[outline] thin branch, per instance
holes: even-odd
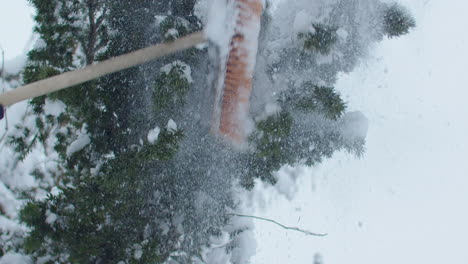
[[[92,0],[87,2],[88,15],[89,25],[88,41],[86,46],[85,49],[86,61],[86,65],[90,65],[93,64],[95,57],[95,46],[97,38],[97,28],[95,14],[96,16],[96,9],[97,9],[95,1]]]
[[[102,24],[103,23],[105,18],[106,18],[107,7],[105,5],[103,8],[102,6],[102,11],[101,15],[97,18],[96,23],[97,28],[99,28]]]
[[[295,227],[289,227],[275,221],[274,220],[260,217],[247,215],[237,214],[227,214],[230,215],[240,217],[251,218],[265,221],[273,223],[287,230],[292,230],[297,231],[303,233],[307,235],[314,236],[323,237],[329,235],[326,233],[324,234],[316,233],[305,230]]]

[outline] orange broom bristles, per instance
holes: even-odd
[[[262,11],[262,0],[234,0],[238,14],[235,28],[234,35],[231,39],[229,55],[227,59],[223,93],[221,103],[221,110],[219,122],[219,133],[223,136],[237,143],[241,143],[245,140],[246,134],[244,125],[249,109],[249,103],[252,86],[253,71],[258,43],[258,31],[260,27],[260,19]]]

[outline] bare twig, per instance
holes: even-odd
[[[277,222],[277,221],[270,219],[255,216],[238,214],[227,214],[230,215],[240,217],[251,218],[269,222],[273,223],[287,230],[292,230],[300,232],[306,234],[306,235],[323,237],[329,235],[325,233],[325,234],[316,233],[305,230],[295,227],[289,227]]]

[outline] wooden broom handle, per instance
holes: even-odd
[[[73,71],[68,72],[42,80],[19,87],[0,95],[0,106],[6,107],[21,101],[48,94],[56,91],[74,86],[103,76],[112,73],[145,63],[158,58],[177,52],[185,50],[206,41],[206,38],[202,31],[196,32],[171,42],[155,45],[132,52],[116,57]],[[0,118],[3,113],[3,109],[0,109]]]

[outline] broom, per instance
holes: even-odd
[[[236,16],[236,24],[229,48],[229,53],[225,67],[223,86],[218,97],[221,97],[221,106],[213,111],[220,114],[213,120],[212,131],[233,142],[241,143],[245,140],[246,134],[244,125],[249,109],[249,103],[252,86],[253,71],[257,49],[258,36],[260,25],[260,18],[262,11],[262,0],[228,0],[234,2]],[[112,73],[145,63],[170,54],[182,51],[207,41],[203,32],[199,31],[178,39],[172,42],[155,45],[97,63],[78,70],[68,72],[29,84],[20,87],[0,95],[0,120],[4,117],[5,108],[21,101],[44,95],[77,85],[103,76]]]

